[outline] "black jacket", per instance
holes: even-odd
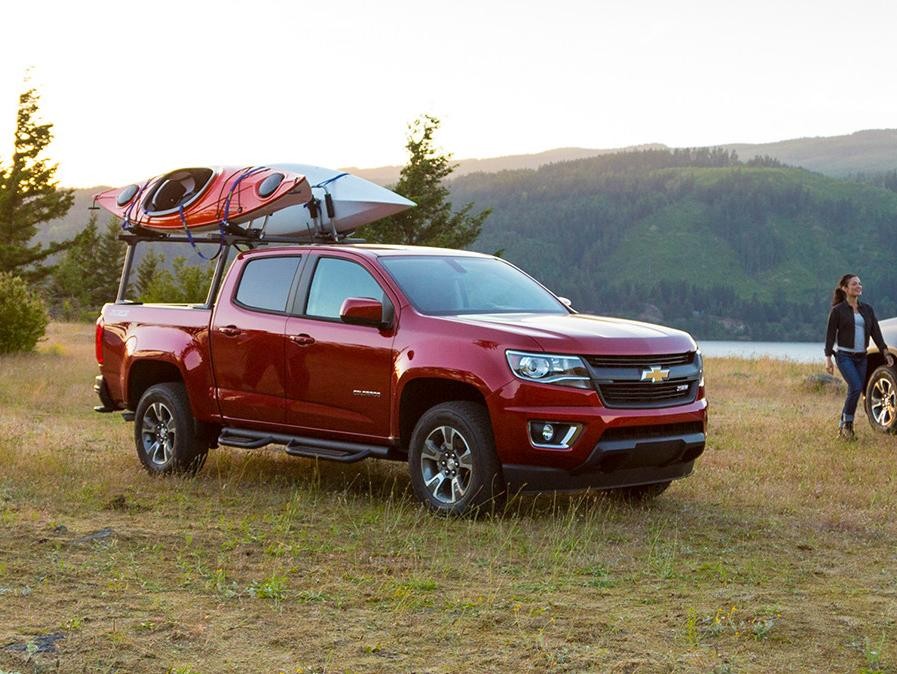
[[[834,354],[833,347],[837,338],[837,345],[851,349],[855,348],[855,325],[852,307],[845,301],[832,307],[828,321],[825,346],[825,355],[829,356]],[[883,354],[887,353],[887,347],[885,343],[873,309],[870,305],[859,302],[859,312],[865,321],[865,339],[864,348],[868,348],[870,336]]]

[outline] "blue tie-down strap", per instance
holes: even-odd
[[[335,181],[350,174],[347,172],[342,172],[317,184],[311,187],[316,188],[323,188]]]
[[[214,255],[210,256],[204,255],[194,241],[192,234],[187,224],[183,205],[178,205],[178,211],[182,226],[187,236],[188,241],[198,256],[204,260],[209,261],[215,260],[220,254],[224,246],[224,234],[222,230],[218,249]]]
[[[235,192],[238,186],[244,179],[268,169],[265,167],[247,167],[244,171],[232,184],[226,197],[223,216],[220,223],[220,228],[223,236],[229,223],[228,220],[232,196]]]

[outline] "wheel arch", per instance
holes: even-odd
[[[409,381],[402,387],[399,403],[399,419],[398,426],[401,450],[407,452],[412,432],[423,414],[437,404],[455,401],[467,401],[480,403],[488,416],[489,412],[485,397],[477,387],[470,383],[440,377],[419,377]]]
[[[151,359],[141,359],[135,361],[128,370],[127,397],[127,403],[128,409],[135,410],[145,391],[155,384],[176,382],[184,383],[184,378],[179,368],[173,363],[161,360]]]
[[[866,376],[863,388],[864,393],[868,386],[874,372],[877,368],[885,364],[885,355],[881,352],[876,350],[867,354],[867,363]],[[897,355],[889,348],[888,352],[895,358],[895,364],[897,364]],[[892,371],[897,372],[897,369],[891,367]]]

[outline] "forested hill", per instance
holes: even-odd
[[[771,156],[789,165],[798,166],[829,175],[839,177],[858,173],[871,174],[895,170],[897,166],[897,129],[861,130],[848,135],[811,138],[800,138],[760,144],[725,144],[722,148],[736,151],[741,157],[752,157],[758,155]]]
[[[666,149],[665,145],[655,143],[621,148],[605,149],[594,149],[571,147],[559,148],[532,154],[511,155],[480,159],[473,158],[456,160],[453,178],[476,172],[491,172],[529,168],[534,169],[546,164],[616,153],[653,149]],[[370,168],[351,167],[343,169],[353,174],[384,186],[393,185],[398,181],[402,167],[393,165]]]
[[[736,143],[720,144],[723,149],[736,151],[740,157],[768,156],[791,166],[796,166],[837,177],[861,174],[868,176],[897,169],[897,129],[871,129],[838,136],[806,137],[756,144]],[[455,176],[462,176],[474,172],[488,172],[529,168],[534,169],[549,163],[574,160],[608,154],[626,153],[635,150],[672,149],[662,144],[655,143],[631,147],[611,149],[559,148],[535,154],[503,156],[485,159],[461,159],[456,162]],[[350,172],[383,185],[394,184],[398,179],[401,166],[383,166],[375,168],[349,168]]]
[[[865,297],[883,317],[897,314],[897,194],[877,187],[835,179],[767,159],[742,162],[731,152],[720,150],[656,150],[610,155],[543,166],[539,169],[474,174],[452,181],[452,197],[456,204],[470,202],[494,209],[474,247],[488,253],[500,251],[559,293],[570,297],[578,310],[659,321],[688,329],[700,338],[738,338],[821,341],[832,288],[842,273],[859,272],[866,287]]]

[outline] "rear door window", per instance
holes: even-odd
[[[252,260],[244,267],[235,299],[238,304],[247,308],[272,312],[285,312],[293,283],[300,260],[298,256],[268,257]]]

